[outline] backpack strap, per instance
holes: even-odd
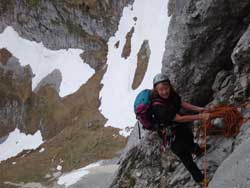
[[[139,121],[137,121],[138,131],[139,135],[139,139],[141,139],[141,136],[140,125]]]

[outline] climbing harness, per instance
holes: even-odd
[[[166,149],[171,147],[172,144],[175,140],[175,131],[173,131],[171,127],[166,127],[162,128],[159,130],[161,135],[162,141],[162,143],[160,149],[163,152],[165,152]]]

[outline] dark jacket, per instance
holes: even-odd
[[[181,106],[181,98],[176,92],[172,91],[168,99],[161,98],[160,96],[152,97],[152,112],[152,116],[156,124],[160,125],[164,125],[164,127],[171,126],[176,123],[173,121],[177,113],[178,114],[180,112]],[[157,102],[157,101],[161,101],[159,105]]]

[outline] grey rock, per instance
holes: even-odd
[[[33,74],[30,66],[21,66],[17,58],[12,56],[7,60],[6,64],[0,64],[0,73],[1,77],[0,78],[1,83],[0,84],[1,89],[0,92],[1,97],[0,100],[0,137],[7,135],[11,131],[15,129],[16,127],[22,130],[26,129],[25,128],[25,107],[24,103],[31,94],[31,88],[32,78]]]
[[[120,167],[110,187],[152,187],[157,187],[160,183],[165,175],[167,170],[170,164],[174,164],[173,161],[176,160],[174,156],[170,155],[168,149],[166,153],[160,153],[160,147],[161,141],[158,136],[157,132],[152,132],[146,131],[144,135],[137,145],[133,147],[126,153],[126,157],[121,161]],[[171,163],[168,161],[172,161]]]
[[[43,86],[47,85],[52,88],[58,93],[60,92],[60,87],[62,80],[62,75],[60,71],[61,70],[56,69],[54,70],[39,82],[37,86],[34,90],[35,94],[36,93],[38,92],[40,88],[45,87]]]
[[[176,1],[170,1],[172,9],[170,13],[172,16],[169,27],[167,40],[166,41],[166,47],[163,59],[163,63],[162,72],[167,73],[177,91],[182,95],[183,99],[188,100],[196,104],[205,105],[212,97],[213,93],[211,89],[214,82],[215,77],[220,70],[233,70],[233,64],[230,57],[236,43],[247,28],[250,22],[250,15],[249,10],[250,2],[247,0],[243,0],[239,4],[237,0],[231,1],[227,3],[223,1],[217,0],[200,1],[196,0],[182,1],[178,0]]]
[[[249,145],[250,141],[249,136],[249,126],[250,124],[244,125],[244,127],[245,131],[241,130],[241,133],[237,136],[237,140],[241,139],[244,140],[242,143],[238,143],[234,150],[234,151],[220,166],[215,173],[211,182],[209,185],[209,188],[214,188],[221,187],[219,188],[236,187],[249,187],[250,165]],[[241,138],[244,137],[246,138]]]
[[[223,119],[221,118],[217,118],[213,120],[213,126],[215,127],[222,128],[224,123]]]
[[[121,154],[119,163],[121,163],[124,159],[129,151],[134,147],[140,143],[145,137],[148,132],[148,131],[142,128],[142,125],[138,122],[137,122],[134,127],[134,128],[131,133],[130,135],[126,146],[123,150]],[[139,139],[139,132],[138,123],[139,123],[140,131],[141,135],[141,139]]]
[[[13,72],[11,80],[23,80],[27,78],[28,77],[32,78],[33,76],[32,70],[30,66],[31,65],[28,65],[24,66],[24,67],[20,65],[19,60],[13,56],[11,57],[10,57],[5,65],[0,64],[0,68],[3,70],[3,74],[7,74],[9,72]]]
[[[234,70],[236,76],[236,80],[234,92],[234,99],[237,101],[242,101],[250,98],[250,74],[249,76],[250,68],[250,54],[249,56],[250,48],[250,25],[247,30],[238,42],[232,53],[231,57],[234,64],[235,65]]]
[[[214,91],[213,98],[214,96],[214,100],[213,105],[222,104],[223,104],[227,103],[232,95],[234,95],[235,79],[235,77],[232,71],[227,71],[223,70],[219,72],[218,73],[213,84],[212,89]]]
[[[240,39],[235,47],[231,56],[232,58],[233,63],[236,65],[245,64],[249,64],[250,62],[250,25],[244,34]]]

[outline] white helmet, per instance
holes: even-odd
[[[161,82],[166,82],[170,83],[170,82],[169,78],[164,74],[160,73],[156,75],[153,80],[153,85],[155,88],[156,84],[157,84]]]

